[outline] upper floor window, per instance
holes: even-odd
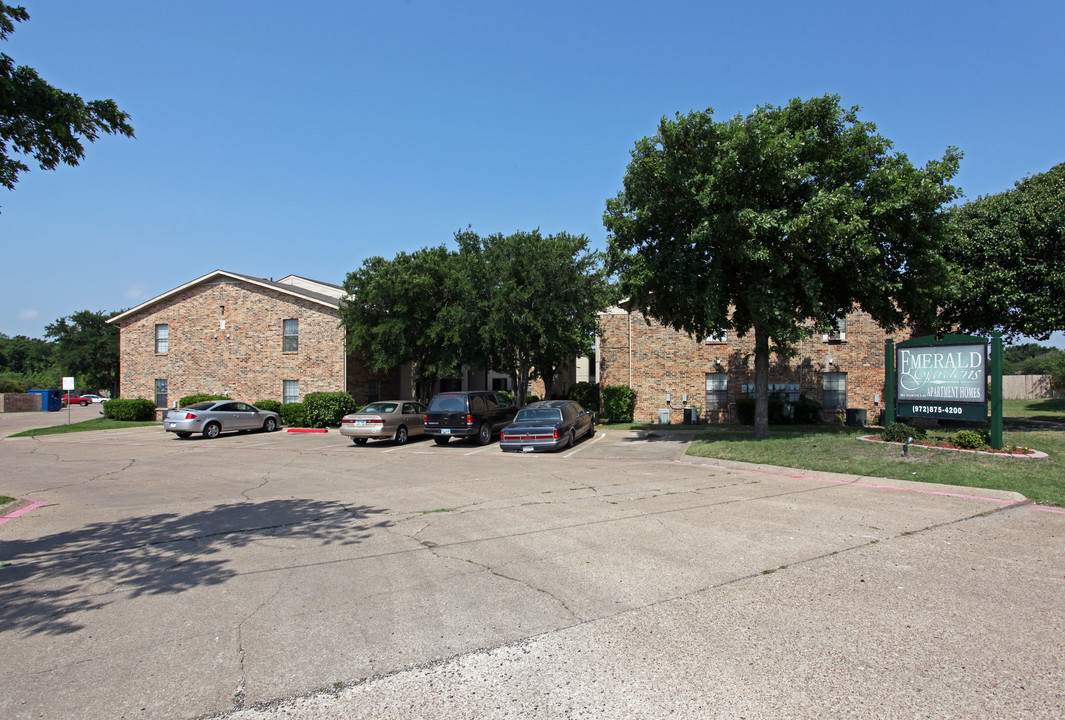
[[[846,341],[846,332],[847,328],[846,317],[836,318],[828,329],[828,332],[821,335],[824,342],[835,341],[841,342]]]
[[[728,334],[726,330],[716,332],[712,333],[705,338],[704,342],[708,344],[715,343],[728,343]]]
[[[294,352],[298,351],[299,337],[299,323],[298,319],[287,319],[283,321],[283,352]]]
[[[168,354],[168,324],[159,324],[155,326],[155,350],[156,354]]]

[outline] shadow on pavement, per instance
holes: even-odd
[[[390,520],[374,521],[374,516],[384,511],[363,506],[347,507],[331,502],[297,499],[221,505],[187,515],[164,513],[100,523],[31,540],[6,541],[0,545],[0,626],[30,633],[62,634],[76,631],[83,626],[63,616],[68,612],[99,609],[120,598],[179,593],[199,586],[220,584],[239,572],[226,557],[211,557],[225,550],[243,547],[267,537],[318,541],[323,545],[351,545],[365,540],[373,529],[391,526]]]

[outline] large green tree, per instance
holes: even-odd
[[[107,389],[112,397],[118,397],[120,360],[119,328],[105,322],[116,314],[84,310],[67,317],[62,317],[45,327],[45,336],[55,340],[55,360],[64,375],[75,377],[79,390],[96,392],[102,389]]]
[[[967,331],[977,333],[1003,332],[1010,339],[1023,335],[1045,339],[1054,331],[1065,330],[1065,162],[1043,173],[1018,182],[1013,189],[997,194],[981,197],[958,208],[954,217],[958,237],[945,247],[946,254],[959,268],[961,280],[957,296],[947,309],[945,317]]]
[[[470,334],[476,333],[481,349],[476,353],[489,369],[505,373],[511,378],[517,404],[524,405],[524,390],[533,376],[543,379],[549,395],[557,375],[578,357],[591,352],[598,327],[598,313],[610,304],[613,292],[602,253],[590,250],[586,236],[564,233],[544,235],[538,230],[507,235],[497,234],[482,238],[469,230],[456,235],[468,289]]]
[[[84,157],[84,141],[94,142],[101,133],[116,134],[133,137],[134,133],[128,114],[120,110],[112,99],[85,102],[77,95],[54,87],[42,79],[34,69],[16,65],[9,55],[0,53],[0,184],[13,190],[20,173],[28,171],[30,167],[19,157],[32,156],[42,169],[53,170],[61,163],[76,166]],[[15,23],[29,20],[26,8],[0,3],[0,40],[4,40],[14,31]]]
[[[348,332],[348,349],[361,351],[370,369],[376,372],[384,372],[405,363],[411,363],[418,397],[424,402],[432,385],[438,378],[456,374],[463,364],[463,343],[454,320],[459,310],[456,306],[456,255],[443,245],[409,253],[401,252],[392,259],[373,257],[366,259],[359,270],[349,273],[344,284],[348,297],[341,303],[341,319]]]
[[[635,307],[666,325],[701,338],[723,331],[755,335],[756,437],[768,436],[768,375],[771,341],[782,350],[859,306],[888,330],[910,323],[934,328],[937,310],[948,293],[950,272],[939,250],[948,224],[944,206],[959,195],[949,181],[957,171],[961,153],[950,147],[942,158],[918,169],[868,122],[858,120],[858,108],[844,109],[835,94],[803,101],[796,98],[783,107],[764,106],[747,115],[716,122],[712,110],[662,119],[657,135],[637,141],[620,194],[608,201],[603,221],[610,232],[609,257]]]

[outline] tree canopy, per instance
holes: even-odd
[[[1054,331],[1065,329],[1065,162],[1043,173],[1018,182],[1013,189],[997,194],[981,197],[958,208],[954,216],[957,238],[945,246],[946,255],[958,267],[960,280],[957,296],[943,315],[968,332],[984,334],[1000,330],[1008,339],[1023,335],[1045,340]]]
[[[844,109],[835,95],[805,100],[795,99],[783,107],[761,106],[749,115],[715,122],[712,110],[662,119],[657,135],[637,141],[620,194],[608,201],[603,220],[609,232],[610,268],[620,273],[633,305],[647,316],[701,339],[724,330],[755,337],[756,437],[768,435],[768,375],[770,340],[782,349],[860,306],[888,330],[910,322],[935,326],[938,308],[949,291],[950,274],[939,250],[949,222],[944,207],[959,194],[949,181],[957,171],[961,153],[950,147],[942,158],[918,169],[868,122],[858,120],[858,108]]]
[[[133,137],[135,132],[128,121],[130,116],[119,109],[115,101],[108,99],[85,102],[78,95],[55,88],[40,77],[34,69],[24,66],[16,66],[12,58],[0,52],[0,184],[13,190],[20,173],[28,171],[29,167],[19,156],[32,156],[42,169],[53,170],[61,163],[76,167],[85,156],[83,141],[95,141],[101,133],[116,134]],[[4,40],[14,31],[15,23],[29,20],[26,8],[0,3],[0,40]]]
[[[54,358],[62,373],[76,378],[77,385],[82,391],[107,389],[112,397],[118,397],[120,362],[120,329],[105,322],[116,314],[83,310],[66,317],[62,317],[45,327],[46,336],[55,340]]]

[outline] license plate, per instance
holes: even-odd
[[[367,422],[364,420],[357,420],[356,423],[358,425],[363,425]]]
[[[522,451],[526,453],[529,453],[534,452],[534,447],[532,446],[523,446]]]
[[[449,435],[451,434],[451,430],[447,428],[443,428],[445,429],[441,429],[441,434],[444,435]]]

